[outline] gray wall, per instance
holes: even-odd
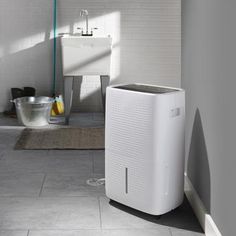
[[[181,0],[77,0],[58,0],[58,29],[59,33],[76,32],[76,28],[84,25],[79,16],[80,9],[88,9],[90,14],[90,24],[99,28],[97,35],[109,34],[113,37],[115,45],[112,61],[112,83],[135,82],[158,84],[173,86],[180,86],[180,46],[181,42],[180,38],[181,16]],[[50,94],[52,75],[52,0],[0,0],[0,111],[5,110],[9,96],[9,91],[10,87],[35,86],[38,90],[40,94]],[[101,109],[99,87],[99,82],[98,78],[85,78],[81,87],[82,91],[81,95],[82,103],[78,105],[77,99],[75,99],[74,109],[97,111]],[[59,81],[57,89],[61,90],[61,68],[59,62],[57,76]],[[58,48],[58,60],[60,63],[60,48]],[[79,95],[77,90],[75,96]]]
[[[7,108],[9,97],[10,99],[10,88],[14,87],[33,86],[37,88],[41,94],[48,94],[50,90],[51,84],[52,64],[51,66],[52,56],[52,45],[50,41],[51,19],[50,15],[52,6],[51,1],[45,0],[21,0],[0,0],[0,112]]]
[[[236,85],[236,16],[235,12],[236,8],[236,0],[182,0],[182,86],[186,89],[187,117],[186,150],[186,167],[188,175],[210,214],[224,236],[234,236],[236,231],[235,227],[236,197],[236,123],[236,95],[235,91]]]

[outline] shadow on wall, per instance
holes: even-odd
[[[4,56],[4,64],[14,64],[14,69],[20,72],[19,73],[17,78],[12,74],[10,83],[14,84],[14,87],[31,86],[37,88],[37,96],[43,95],[52,96],[51,87],[52,80],[49,76],[52,74],[52,70],[51,61],[52,55],[53,39],[49,39],[46,36],[44,41],[35,45],[35,46]],[[89,93],[81,100],[81,85],[82,81],[78,79],[75,79],[75,87],[74,102],[73,111],[102,111],[102,103],[99,98],[101,97],[101,92],[99,88],[94,89]],[[63,92],[62,65],[60,41],[60,36],[57,39],[57,74],[56,89],[59,94]],[[78,65],[74,70],[87,65],[90,63],[100,59],[107,56],[106,54],[100,56],[97,58],[91,58],[91,60],[87,61],[82,65]],[[35,77],[32,71],[38,76],[39,76],[43,79],[37,80],[31,80]],[[9,101],[11,97],[8,91],[6,91]],[[22,79],[18,82],[16,81],[20,78],[25,78],[24,81]],[[3,66],[0,60],[0,68]],[[117,78],[113,78],[113,82],[117,80]],[[11,103],[8,103],[9,108],[10,107]],[[98,76],[98,82],[100,79]],[[41,82],[44,80],[44,83]],[[87,109],[90,107],[90,110]]]
[[[94,88],[90,91],[86,91],[86,89],[82,87],[83,80],[78,77],[74,77],[73,90],[73,96],[72,107],[71,112],[102,112],[103,110],[101,88]],[[113,78],[113,81],[111,81],[111,85],[119,83],[118,82],[119,78]],[[96,80],[100,81],[100,77],[96,75]]]
[[[194,187],[202,201],[206,209],[209,214],[211,213],[211,186],[210,173],[208,157],[207,149],[205,141],[204,132],[200,113],[199,109],[196,109],[193,127],[191,140],[188,159],[187,170],[187,174]]]
[[[4,56],[4,60],[0,60],[0,68],[7,71],[7,75],[2,78],[6,79],[3,81],[5,86],[4,91],[6,97],[10,100],[11,97],[9,92],[11,87],[17,87],[21,88],[25,86],[31,86],[37,88],[37,95],[50,95],[51,89],[51,78],[50,74],[52,74],[51,58],[52,58],[51,48],[54,41],[47,39],[49,40],[39,43],[32,47],[10,54]],[[8,103],[9,107],[12,104]]]
[[[8,109],[11,105],[8,101],[11,97],[9,92],[11,87],[18,87],[29,86],[36,87],[38,95],[52,95],[52,61],[53,39],[53,34],[51,18],[52,10],[52,4],[51,2],[46,5],[43,3],[37,3],[37,9],[33,4],[25,14],[24,3],[21,3],[19,9],[26,15],[22,20],[20,15],[14,15],[14,19],[11,22],[17,23],[17,32],[9,31],[9,25],[1,30],[2,35],[0,43],[0,79],[4,84],[1,89],[1,93],[0,110]],[[64,0],[59,3],[63,5],[63,10],[59,4],[58,15],[59,13],[58,23],[58,33],[63,32],[69,32],[73,33],[76,27],[81,25],[84,26],[84,20],[78,19],[79,16],[77,7],[73,9],[70,7],[68,13],[68,2],[64,6],[63,4]],[[120,25],[119,12],[114,12],[113,9],[108,9],[106,12],[102,11],[92,11],[90,22],[99,22],[103,19],[110,19],[107,23],[106,29],[119,43],[120,31]],[[58,93],[62,93],[63,89],[62,68],[61,56],[60,37],[57,37],[57,67],[56,76],[57,80],[56,85],[56,89]],[[88,104],[94,104],[94,97],[91,95],[85,97],[87,102],[83,102],[82,107],[86,108]],[[13,11],[17,6],[10,8],[7,6],[3,9],[7,12]],[[100,95],[98,89],[95,88],[93,95],[96,96]],[[94,106],[96,109],[101,110],[98,105],[98,101]],[[112,25],[118,26],[114,29],[113,29]],[[77,6],[79,3],[73,3]],[[82,104],[76,103],[77,106]],[[70,14],[72,10],[74,14]],[[117,75],[113,78],[116,79]]]

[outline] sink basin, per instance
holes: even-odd
[[[94,75],[110,75],[111,52],[112,50],[112,41],[111,37],[94,37],[72,36],[63,36],[61,39],[62,52],[62,56],[63,76],[73,76]]]

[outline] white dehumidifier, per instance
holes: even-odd
[[[185,94],[184,90],[175,88],[153,86],[138,84],[130,84],[128,85],[120,85],[107,88],[106,99],[106,120],[105,143],[105,167],[106,193],[107,197],[118,202],[138,210],[154,215],[161,215],[176,208],[182,203],[184,194],[184,136],[185,114]]]

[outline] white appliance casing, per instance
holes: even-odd
[[[105,143],[105,165],[106,195],[111,199],[138,210],[154,215],[161,215],[178,207],[182,203],[184,194],[184,137],[185,115],[185,93],[183,89],[168,88],[173,90],[172,92],[162,93],[150,93],[120,89],[116,87],[107,87],[106,104],[106,120]]]

